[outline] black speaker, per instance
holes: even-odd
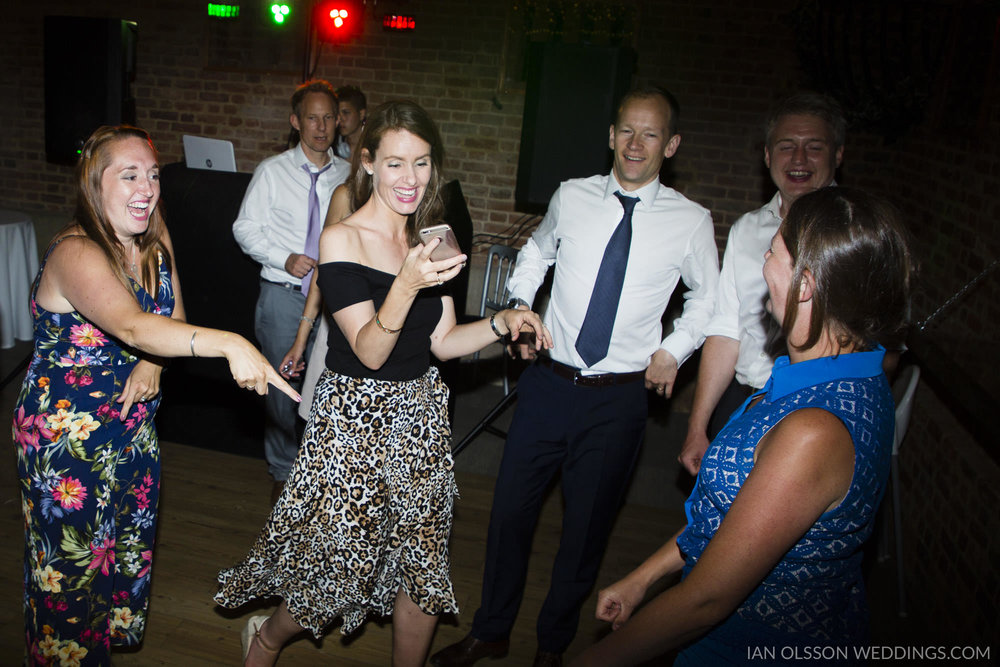
[[[47,161],[58,164],[74,164],[85,141],[96,128],[102,125],[136,124],[136,107],[131,85],[135,78],[135,48],[137,36],[137,23],[118,19],[86,17],[45,16],[44,22],[45,145]]]
[[[545,207],[561,181],[572,178],[609,172],[612,155],[608,148],[608,129],[613,120],[617,102],[628,90],[635,65],[635,53],[626,47],[606,47],[575,44],[531,43],[526,62],[526,90],[515,199],[520,210],[530,211]]]

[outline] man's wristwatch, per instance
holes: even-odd
[[[516,298],[511,298],[506,304],[506,309],[516,309],[520,306],[530,309],[530,305],[524,299]]]

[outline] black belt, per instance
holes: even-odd
[[[289,282],[278,282],[265,279],[261,277],[261,281],[267,283],[281,287],[286,289],[290,289],[294,291],[301,291],[301,285],[296,285]]]
[[[645,377],[645,371],[621,373],[584,374],[578,369],[551,359],[550,357],[539,355],[537,359],[538,363],[551,369],[556,375],[572,381],[575,385],[595,387],[626,384],[640,380]]]

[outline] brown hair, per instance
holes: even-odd
[[[125,268],[124,246],[117,237],[102,205],[102,177],[112,161],[115,146],[125,139],[136,137],[148,144],[158,163],[158,154],[148,134],[140,128],[125,125],[99,127],[88,139],[84,145],[76,169],[78,189],[74,220],[83,230],[88,238],[95,242],[105,254],[116,277],[132,292]],[[139,273],[143,285],[151,288],[157,285],[159,255],[162,255],[167,266],[171,266],[170,254],[162,242],[165,224],[158,205],[151,213],[146,231],[136,236],[136,242],[139,249]]]
[[[908,235],[894,206],[884,200],[859,190],[841,187],[827,187],[802,196],[795,201],[779,230],[794,263],[782,326],[786,332],[791,331],[798,314],[800,288],[806,272],[812,274],[815,284],[808,338],[798,349],[811,348],[818,340],[824,327],[830,324],[839,344],[865,349],[901,337],[908,323],[910,294],[915,266],[909,247]]]
[[[373,160],[384,133],[395,130],[406,130],[428,143],[431,148],[432,174],[423,197],[416,211],[407,218],[407,234],[411,247],[419,243],[418,230],[437,223],[443,218],[444,207],[441,196],[441,191],[444,180],[442,173],[443,155],[443,144],[437,127],[423,108],[411,101],[390,101],[381,105],[369,114],[356,151],[352,155],[352,202],[357,209],[371,198],[373,187],[373,178],[361,166],[362,155],[366,153]]]
[[[328,95],[332,102],[334,112],[336,112],[338,98],[332,86],[328,81],[320,79],[308,81],[298,86],[291,97],[290,102],[294,115],[301,118],[302,112],[302,105],[306,95],[313,92],[322,93]]]

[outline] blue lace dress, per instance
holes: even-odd
[[[855,663],[855,648],[867,643],[867,607],[861,570],[862,546],[871,533],[876,511],[883,494],[888,474],[894,426],[894,404],[882,367],[883,349],[789,364],[788,356],[779,359],[766,386],[749,399],[734,415],[706,452],[694,490],[685,506],[689,523],[677,542],[686,559],[683,576],[689,573],[719,527],[754,464],[756,444],[780,419],[801,408],[821,408],[837,416],[849,430],[855,449],[854,475],[846,497],[837,507],[824,513],[727,620],[680,653],[676,665],[754,664],[759,665],[801,661],[819,653],[826,663]],[[763,399],[749,411],[746,406],[759,395]]]
[[[34,321],[34,354],[15,406],[13,431],[25,524],[24,613],[29,664],[36,665],[110,665],[110,646],[138,645],[145,627],[160,478],[159,448],[153,419],[161,397],[132,406],[125,422],[120,420],[120,404],[116,402],[138,358],[127,348],[75,311],[61,314],[45,311],[34,299],[50,248],[33,286],[30,305]],[[160,257],[158,294],[154,297],[133,281],[131,286],[143,310],[169,317],[175,305],[169,267]]]

